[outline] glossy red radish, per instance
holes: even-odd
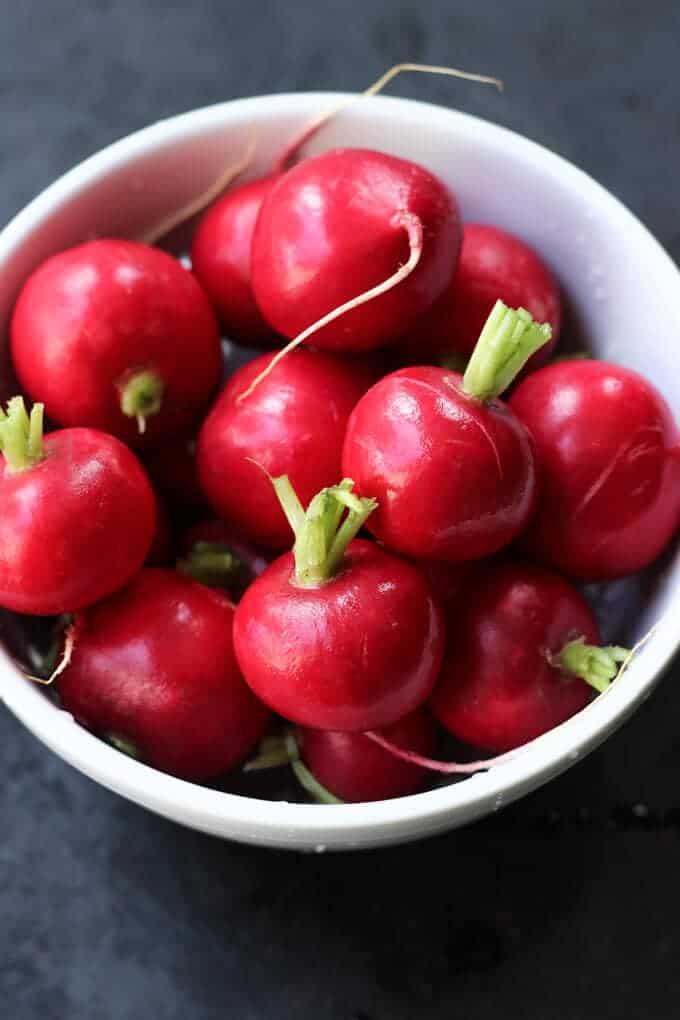
[[[220,378],[222,356],[217,327],[210,304],[197,281],[178,261],[162,251],[132,241],[103,239],[83,244],[48,258],[27,280],[15,305],[10,334],[12,357],[21,385],[33,399],[44,402],[48,416],[61,425],[98,427],[130,443],[139,442],[141,432],[150,441],[171,437],[187,430],[201,414]]]
[[[371,388],[354,409],[348,424],[343,453],[343,473],[356,481],[358,493],[375,495],[379,505],[367,526],[385,545],[409,557],[457,562],[487,556],[514,539],[525,526],[533,507],[535,492],[535,468],[529,437],[521,422],[498,397],[519,372],[533,352],[550,339],[550,326],[537,326],[526,311],[509,309],[499,301],[486,323],[464,376],[435,366],[404,369],[387,376]]]
[[[155,498],[150,484],[136,457],[114,437],[92,429],[63,429],[42,437],[42,405],[36,404],[28,417],[22,397],[10,399],[6,414],[0,409],[0,505],[0,607],[34,615],[58,615],[80,609],[120,588],[141,566],[151,546],[155,525]]]
[[[276,346],[277,336],[264,320],[254,299],[251,278],[251,243],[256,221],[263,199],[273,184],[298,156],[302,146],[347,103],[342,103],[313,117],[286,146],[269,175],[228,191],[208,211],[199,223],[192,247],[193,269],[209,295],[228,335],[242,344],[263,347]],[[453,68],[410,63],[402,63],[391,68],[361,94],[367,96],[376,95],[395,77],[405,71],[440,74],[493,85],[502,90],[502,84],[498,79]],[[179,214],[179,222],[198,211],[193,202],[186,212]],[[198,198],[199,209],[205,208],[206,200]],[[221,190],[227,183],[220,181],[218,186]],[[173,217],[172,226],[176,225],[178,217]],[[234,178],[231,170],[227,182]],[[209,194],[213,198],[214,187]]]
[[[264,347],[277,346],[280,338],[264,319],[254,298],[251,281],[251,243],[257,217],[264,198],[279,175],[269,175],[229,190],[202,216],[193,239],[191,251],[192,268],[216,310],[223,328],[229,338],[245,346]]]
[[[270,713],[260,704],[243,681],[234,656],[232,634],[233,607],[226,596],[169,570],[148,568],[141,571],[126,588],[76,617],[74,647],[70,662],[57,681],[62,704],[80,723],[129,753],[162,770],[183,778],[205,781],[219,777],[239,763],[260,741]]]
[[[444,640],[440,610],[417,569],[369,542],[353,539],[375,506],[373,500],[354,497],[349,480],[319,493],[304,512],[287,478],[274,481],[296,536],[294,551],[275,560],[248,589],[237,607],[234,630],[236,653],[245,678],[258,697],[290,721],[312,728],[357,731],[389,725],[416,708],[427,698],[437,678]]]
[[[522,382],[509,403],[533,437],[541,470],[538,507],[522,539],[523,548],[533,557],[581,580],[608,580],[638,571],[653,561],[670,541],[680,522],[680,436],[671,412],[658,390],[631,370],[605,362],[578,360],[548,365]]]
[[[233,599],[238,600],[254,579],[264,571],[271,559],[267,553],[255,547],[241,536],[228,524],[221,520],[204,520],[189,528],[180,541],[177,568],[184,574],[208,586],[223,588],[228,591]]]
[[[441,675],[429,704],[440,722],[458,738],[474,746],[498,752],[514,749],[570,718],[592,699],[593,689],[601,691],[613,680],[628,652],[612,645],[602,649],[597,624],[586,602],[573,587],[557,575],[534,565],[509,561],[481,573],[451,619],[451,637]]]
[[[198,439],[197,458],[200,483],[214,510],[256,544],[280,550],[290,548],[294,536],[264,470],[274,476],[286,473],[305,505],[322,487],[332,485],[340,475],[342,442],[350,412],[373,380],[364,367],[318,352],[294,351],[268,375],[248,397],[241,399],[255,378],[271,363],[273,355],[263,355],[241,368],[232,376],[206,419]]]
[[[375,740],[384,738],[409,754],[431,756],[437,744],[437,730],[431,715],[419,709],[369,737],[362,733],[312,729],[301,727],[282,736],[264,737],[258,756],[246,763],[243,771],[254,771],[290,763],[299,782],[312,799],[320,803],[369,802],[409,795],[421,789],[428,775],[427,769],[379,746]]]
[[[524,307],[537,322],[548,322],[552,331],[551,340],[536,351],[527,364],[526,370],[532,370],[547,362],[559,336],[562,317],[561,297],[558,285],[550,270],[534,250],[514,235],[493,226],[475,223],[464,225],[461,251],[454,277],[443,294],[400,343],[398,348],[415,364],[438,363],[456,356],[470,357],[480,333],[498,298],[511,307]]]
[[[344,802],[368,802],[389,799],[415,793],[423,787],[428,777],[428,771],[415,764],[401,760],[369,739],[364,734],[299,728],[295,736],[302,760],[314,778],[323,787]],[[432,755],[436,747],[436,728],[430,715],[420,708],[380,731],[387,739],[408,750],[424,755]]]
[[[440,181],[420,165],[385,154],[361,149],[337,149],[305,160],[277,180],[262,203],[252,242],[252,282],[256,300],[267,321],[284,336],[301,340],[301,332],[389,280],[389,289],[352,308],[314,332],[313,346],[326,350],[353,352],[376,348],[396,340],[442,293],[453,275],[460,245],[461,225],[455,201]]]

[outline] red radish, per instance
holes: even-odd
[[[402,760],[376,744],[362,733],[345,732],[300,728],[296,735],[301,757],[314,779],[335,796],[345,802],[364,802],[384,800],[416,793],[425,783],[427,772],[424,768]],[[431,755],[436,747],[436,728],[430,716],[421,708],[381,730],[385,737],[400,747],[424,755]]]
[[[192,268],[216,310],[222,325],[229,338],[247,346],[262,347],[277,346],[279,338],[264,319],[256,303],[251,287],[251,243],[256,220],[263,200],[276,180],[277,175],[271,175],[230,190],[205,213],[196,230],[191,249]]]
[[[228,335],[242,344],[262,347],[276,345],[277,336],[263,319],[252,293],[251,278],[251,243],[256,221],[263,199],[271,187],[297,156],[302,145],[343,107],[344,103],[312,118],[284,149],[271,174],[230,191],[219,199],[207,212],[199,224],[192,248],[193,269],[215,306]],[[502,91],[502,84],[498,79],[445,67],[408,63],[390,67],[363,95],[376,95],[393,78],[405,70],[446,75],[494,85]],[[228,170],[226,179],[222,178],[207,194],[176,215],[160,230],[155,230],[152,235],[153,240],[207,205],[249,162],[249,155],[239,166]]]
[[[374,543],[352,540],[376,504],[371,500],[354,497],[349,480],[319,493],[304,512],[287,478],[275,479],[274,483],[296,534],[294,551],[275,560],[247,590],[236,611],[234,634],[237,657],[245,678],[258,697],[289,720],[312,728],[357,731],[389,725],[419,706],[428,697],[436,680],[443,651],[441,614],[424,579],[413,566],[388,554]]]
[[[132,241],[104,239],[85,243],[49,258],[31,275],[21,291],[13,315],[11,327],[11,352],[20,383],[32,398],[44,402],[48,415],[61,425],[98,427],[130,443],[139,441],[139,433],[146,432],[150,441],[175,435],[189,428],[205,407],[219,380],[222,356],[217,327],[209,302],[194,277],[175,259],[164,252]]]
[[[157,446],[143,453],[144,464],[154,484],[171,506],[183,510],[194,510],[205,505],[205,499],[199,484],[196,460],[196,438],[186,438],[165,445]]]
[[[150,548],[155,528],[155,498],[150,484],[136,457],[116,438],[91,429],[64,429],[42,437],[42,405],[36,404],[28,417],[21,397],[10,399],[6,414],[0,410],[0,506],[0,607],[23,613],[46,615],[69,613],[99,600],[124,585],[142,564]]]
[[[205,520],[191,527],[182,538],[179,549],[180,557],[177,566],[181,572],[204,584],[226,589],[235,600],[239,599],[252,581],[264,571],[271,559],[267,554],[251,545],[228,524],[220,520]]]
[[[466,594],[465,604],[459,604],[451,621],[451,638],[439,681],[429,704],[439,720],[456,737],[479,748],[500,752],[518,747],[571,717],[591,700],[593,689],[602,690],[613,680],[628,652],[616,647],[599,648],[600,635],[591,611],[580,594],[560,577],[531,564],[508,562],[481,573],[476,584]]]
[[[394,723],[376,732],[363,733],[313,729],[300,727],[281,736],[267,735],[260,744],[258,754],[244,765],[243,772],[251,772],[286,765],[291,766],[300,784],[315,802],[330,804],[375,801],[413,794],[421,788],[432,765],[442,764],[424,756],[431,754],[437,743],[436,727],[428,712],[418,709]]]
[[[233,607],[226,596],[169,570],[147,568],[141,571],[124,590],[75,617],[74,647],[70,662],[57,681],[62,704],[82,724],[129,753],[168,773],[187,779],[211,780],[230,770],[257,745],[268,722],[269,712],[256,700],[244,682],[234,657],[232,633]]]
[[[648,382],[630,370],[605,362],[578,360],[548,365],[522,382],[509,403],[533,438],[541,469],[538,507],[522,540],[523,548],[536,558],[582,580],[610,580],[640,570],[656,558],[676,531],[680,520],[680,436],[670,410],[659,392]]]
[[[464,226],[462,246],[456,272],[451,283],[439,299],[401,342],[399,347],[416,364],[438,362],[456,355],[470,356],[485,322],[498,298],[511,307],[525,307],[536,321],[550,323],[553,338],[536,351],[526,366],[531,371],[548,361],[559,335],[562,315],[560,291],[556,281],[548,268],[532,248],[513,235],[493,226],[470,223]]]
[[[146,566],[169,566],[172,552],[172,527],[166,506],[162,499],[155,493],[156,525],[153,540],[145,561]]]
[[[291,546],[292,532],[263,468],[272,475],[288,474],[302,501],[307,503],[321,487],[332,485],[340,475],[342,442],[350,412],[373,379],[360,364],[349,364],[329,355],[306,351],[293,352],[268,375],[247,399],[240,399],[257,376],[270,365],[273,355],[265,354],[239,369],[227,384],[202,427],[198,440],[197,461],[201,485],[213,508],[252,541],[266,547],[285,549]]]
[[[499,300],[486,325],[464,376],[436,367],[416,367],[395,372],[374,385],[355,407],[348,425],[343,454],[343,472],[356,481],[358,492],[374,494],[379,506],[367,526],[386,546],[410,557],[458,562],[486,556],[514,539],[525,526],[533,506],[535,491],[534,462],[528,433],[510,409],[497,398],[519,372],[530,355],[550,337],[550,326],[537,326],[525,310],[509,310]]]
[[[367,299],[367,293],[389,280],[391,288],[314,331],[314,347],[347,352],[373,349],[393,341],[414,323],[444,290],[453,275],[460,245],[461,229],[457,206],[440,181],[419,165],[378,152],[359,149],[338,149],[309,158],[279,177],[263,201],[252,241],[252,282],[256,300],[267,321],[282,335],[300,340],[299,334],[347,303]],[[402,265],[410,270],[392,279]]]

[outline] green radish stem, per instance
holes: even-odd
[[[587,644],[582,636],[567,643],[557,655],[550,657],[551,664],[582,679],[601,694],[618,675],[621,665],[629,659],[631,650],[618,646],[597,646]]]
[[[135,744],[127,738],[117,734],[109,733],[105,738],[107,742],[117,750],[135,760],[141,760],[141,753]]]
[[[193,545],[188,557],[181,559],[177,562],[177,570],[183,574],[207,586],[223,588],[229,590],[238,579],[243,569],[243,564],[233,553],[226,544],[218,542],[197,541]]]
[[[522,308],[510,309],[502,301],[497,300],[481,332],[463,377],[463,391],[482,401],[488,401],[498,396],[508,388],[533,354],[541,347],[550,341],[553,332],[549,323],[537,324],[528,311]]]
[[[157,414],[161,409],[164,390],[164,382],[158,374],[150,369],[143,369],[127,377],[124,382],[119,384],[121,410],[127,417],[136,418],[139,433],[144,434],[146,430],[146,424],[147,418]]]
[[[15,396],[8,401],[6,413],[0,407],[0,447],[10,473],[18,473],[32,467],[44,458],[43,439],[43,425],[44,405],[40,403],[33,404],[29,417],[22,396]]]
[[[316,779],[301,759],[296,738],[292,732],[288,731],[284,736],[264,738],[260,745],[257,755],[246,763],[243,767],[244,772],[258,771],[290,764],[296,778],[302,787],[318,804],[340,804],[345,803],[329,791]]]
[[[305,512],[287,476],[270,479],[295,537],[293,550],[295,562],[295,583],[301,587],[318,587],[329,581],[340,567],[346,549],[377,505],[374,499],[357,497],[352,491],[354,483],[351,479],[344,479],[336,486],[323,489],[313,498]]]

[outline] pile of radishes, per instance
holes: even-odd
[[[158,247],[121,239],[97,239],[52,256],[27,279],[14,308],[9,341],[22,396],[0,411],[0,606],[17,613],[60,617],[61,639],[53,682],[62,706],[93,733],[158,769],[198,782],[215,782],[236,767],[256,769],[289,763],[312,798],[326,802],[376,800],[416,792],[435,771],[464,774],[487,766],[575,714],[616,677],[627,650],[603,645],[593,614],[575,583],[617,579],[647,567],[672,539],[680,520],[680,442],[672,414],[654,386],[626,368],[585,358],[550,361],[563,317],[558,283],[540,257],[519,239],[491,225],[462,224],[454,196],[423,166],[376,151],[341,148],[229,190],[200,217],[191,245],[191,269]],[[224,386],[221,335],[240,345],[269,349],[229,376]],[[487,756],[481,761],[441,762],[435,755],[442,730]]]

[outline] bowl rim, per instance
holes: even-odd
[[[621,679],[572,718],[525,746],[514,759],[463,781],[394,800],[357,804],[321,805],[262,800],[203,787],[172,777],[123,755],[75,723],[70,714],[58,708],[14,666],[5,650],[0,647],[0,700],[52,751],[104,786],[164,816],[205,831],[250,842],[283,846],[332,846],[371,845],[430,834],[485,814],[538,786],[595,747],[626,718],[650,692],[680,644],[668,611],[657,625],[652,638]],[[283,115],[305,117],[328,105],[350,102],[357,94],[333,92],[292,92],[226,101],[175,115],[132,133],[96,152],[57,179],[14,216],[0,234],[0,268],[62,204],[99,180],[153,151],[206,130]],[[662,246],[630,210],[586,173],[552,151],[507,128],[469,114],[430,103],[380,95],[351,105],[345,113],[364,121],[376,112],[400,122],[410,118],[456,122],[460,135],[512,151],[516,157],[538,165],[579,191],[585,204],[598,205],[608,217],[635,233],[659,272],[671,274],[677,287],[680,272]]]

